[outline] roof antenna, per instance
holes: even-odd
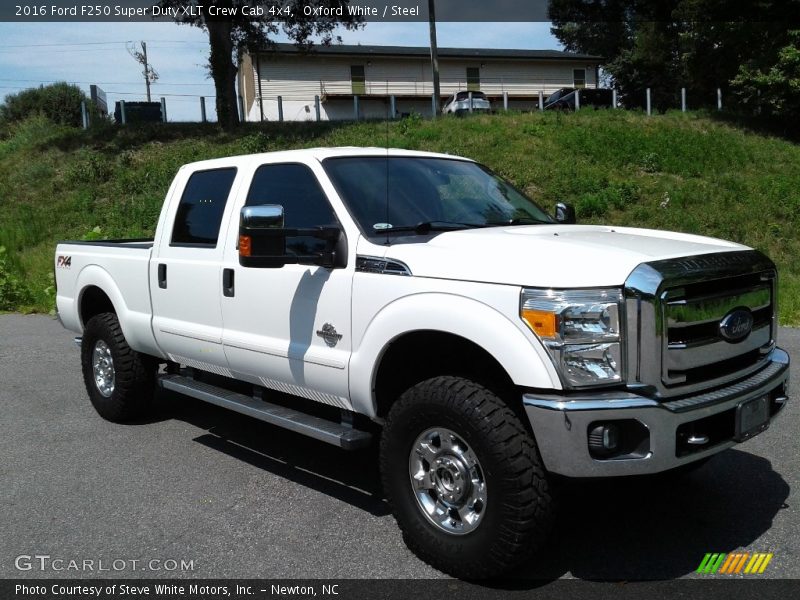
[[[394,116],[389,114],[393,103],[389,102],[386,109],[387,113],[386,124],[386,178],[385,201],[386,215],[385,213],[385,222],[388,226],[389,222],[389,137],[390,133],[389,129],[390,121]],[[384,244],[388,246],[390,241],[389,239],[390,235],[387,235],[384,240]]]

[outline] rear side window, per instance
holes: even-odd
[[[284,206],[284,224],[286,228],[310,228],[337,225],[337,220],[333,210],[315,175],[306,165],[295,163],[263,165],[257,169],[247,196],[246,205],[257,205],[272,204]],[[326,246],[326,241],[307,236],[287,237],[286,246],[287,252],[299,255],[306,255],[324,251]]]
[[[186,185],[178,207],[173,228],[171,243],[174,245],[187,244],[215,247],[217,242],[224,210],[236,173],[235,167],[195,172],[191,175]]]

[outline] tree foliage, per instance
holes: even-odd
[[[551,0],[550,11],[553,32],[568,50],[600,55],[605,58],[604,69],[611,76],[625,103],[632,106],[642,106],[646,87],[651,89],[655,107],[661,109],[680,106],[680,88],[686,88],[691,107],[712,106],[715,102],[717,88],[721,88],[726,99],[740,101],[739,107],[755,106],[754,94],[761,90],[760,106],[767,106],[766,93],[775,100],[768,106],[778,114],[793,103],[788,98],[780,100],[780,94],[786,95],[791,90],[792,50],[797,51],[798,39],[791,31],[791,5],[800,10],[799,0],[761,0],[757,6],[747,3],[732,3],[721,0]]]
[[[65,82],[62,82],[24,90],[20,92],[6,96],[4,103],[0,107],[0,121],[9,122],[21,121],[31,116],[41,114],[55,123],[76,126],[81,126],[82,122],[81,107],[81,102],[86,100],[87,108],[91,108],[88,99],[79,87]]]
[[[252,0],[160,0],[160,6],[179,10],[176,21],[201,28],[209,34],[210,49],[208,68],[216,89],[216,105],[218,120],[222,126],[228,128],[236,125],[239,120],[237,107],[235,85],[238,66],[245,53],[268,50],[275,47],[272,37],[282,31],[297,44],[309,50],[314,43],[327,45],[340,40],[334,33],[339,25],[350,29],[360,26],[360,19],[347,15],[347,6],[350,0],[275,0],[269,4],[275,7],[272,12],[266,4],[262,16],[244,15],[242,8],[258,4]],[[307,16],[304,9],[321,8],[332,9],[343,8],[343,16],[338,16],[327,10],[325,15]],[[185,13],[179,9],[192,6],[192,10]],[[219,16],[225,8],[227,16]]]
[[[774,62],[764,61],[759,66],[758,61],[751,61],[740,66],[738,74],[732,81],[732,87],[743,105],[751,107],[757,113],[766,115],[800,117],[800,30],[791,30],[789,34],[789,43],[778,50]]]

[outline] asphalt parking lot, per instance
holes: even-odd
[[[146,423],[122,426],[99,419],[85,395],[73,336],[48,316],[0,315],[0,405],[2,409],[0,440],[0,578],[85,576],[237,578],[437,578],[443,576],[415,558],[406,548],[380,493],[374,449],[350,453],[196,401],[171,395],[160,398],[160,413]],[[681,478],[644,478],[561,485],[557,531],[537,562],[519,569],[509,577],[528,579],[580,578],[590,580],[672,579],[692,576],[705,552],[730,552],[737,549],[775,554],[764,577],[800,579],[800,512],[799,507],[800,412],[793,403],[767,432],[718,456],[696,472]],[[126,561],[122,571],[101,573],[17,569],[17,556],[42,555],[68,560]],[[793,355],[800,357],[800,330],[781,329],[779,343]],[[163,565],[168,560],[191,562],[191,569],[167,571]],[[142,570],[152,560],[159,571]]]

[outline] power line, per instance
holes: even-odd
[[[207,94],[185,94],[163,93],[158,93],[157,96],[180,98],[198,98],[202,97],[209,98],[215,98],[215,95]],[[123,92],[114,90],[109,92],[110,94],[115,95],[142,96],[142,92]],[[29,88],[18,86],[4,86],[0,85],[0,89],[23,90],[31,88]]]
[[[88,46],[99,45],[110,45],[127,44],[132,42],[132,40],[126,40],[122,41],[91,42],[71,43],[32,44],[16,44],[8,45],[4,44],[0,45],[0,49],[5,48],[21,48],[44,47]],[[191,44],[207,44],[205,42],[182,40],[152,40],[152,42],[157,44],[164,43]]]
[[[136,85],[140,83],[130,81],[124,82],[78,81],[66,79],[48,80],[20,79],[10,79],[0,78],[0,81],[7,82],[14,82],[37,83],[43,84],[52,83],[58,83],[65,82],[73,84],[92,85],[92,84],[104,86],[107,85]],[[214,82],[201,83],[175,82],[173,83],[162,83],[162,85],[179,86],[214,86]]]
[[[70,43],[33,44],[29,44],[7,45],[6,44],[0,45],[0,48],[19,48],[42,47],[51,47],[74,46],[102,45],[119,44],[125,44],[129,41],[109,41],[107,42],[92,42]]]

